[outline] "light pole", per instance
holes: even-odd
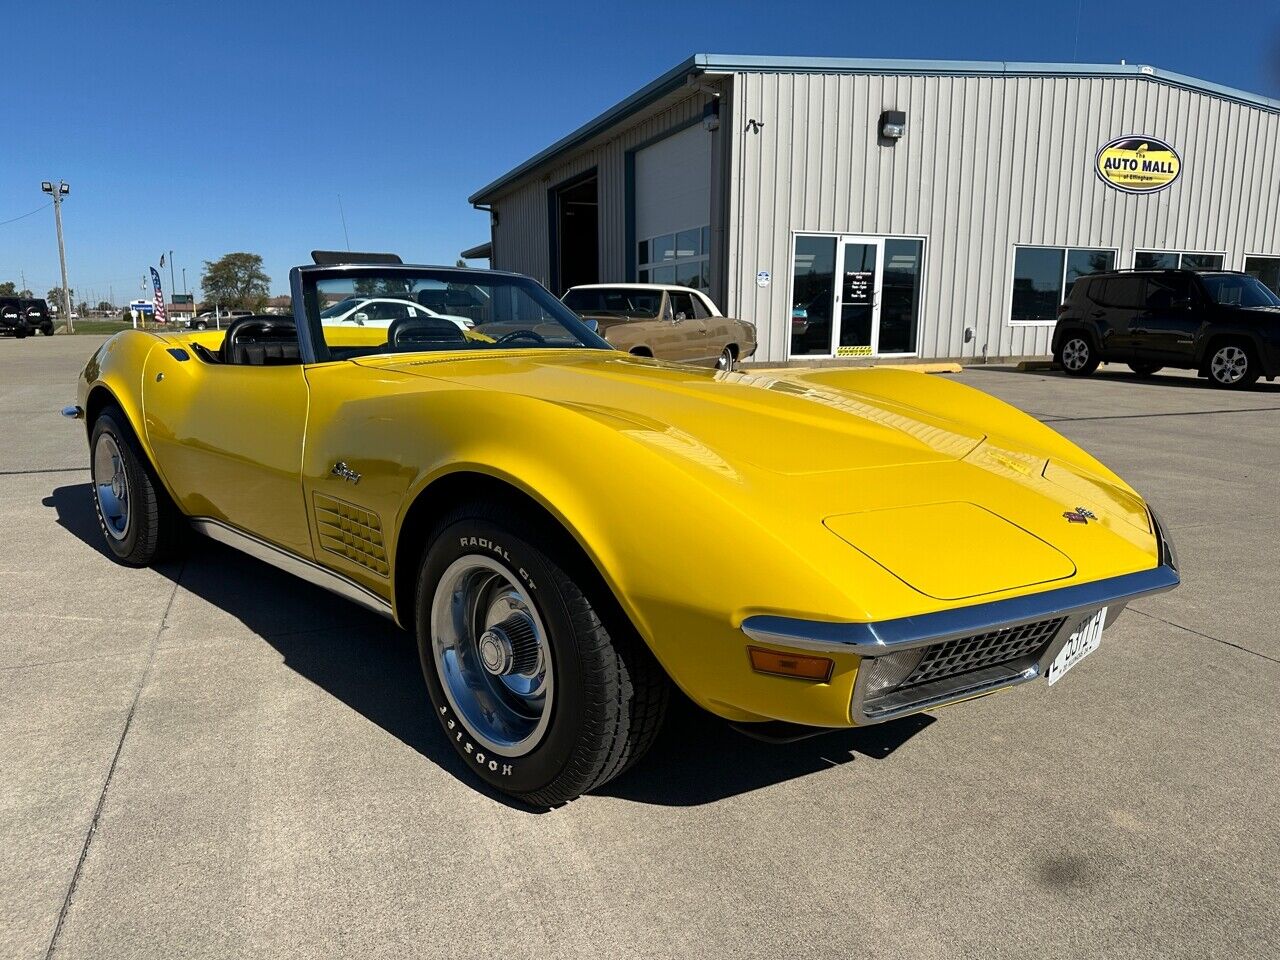
[[[69,194],[70,188],[66,182],[59,180],[56,185],[51,181],[42,181],[42,191],[52,196],[55,216],[60,262],[62,286],[62,298],[67,334],[74,333],[74,329],[67,276],[64,240],[60,210],[63,198]]]

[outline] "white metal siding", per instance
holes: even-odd
[[[788,354],[792,236],[796,232],[926,236],[927,244],[919,350],[926,357],[1013,356],[1047,354],[1052,327],[1008,324],[1014,244],[1117,248],[1119,266],[1131,266],[1134,249],[1201,250],[1226,253],[1226,267],[1240,269],[1246,253],[1280,253],[1280,114],[1144,78],[741,73],[734,76],[733,150],[730,158],[726,313],[756,321],[760,332],[759,360],[783,360]],[[1133,196],[1106,186],[1094,175],[1094,156],[1106,141],[1127,134],[1147,135],[1169,141],[1182,156],[1182,174],[1170,188],[1155,194]],[[908,115],[907,135],[894,146],[879,146],[875,127],[884,109],[903,109]],[[760,269],[773,275],[769,288],[756,286]],[[965,326],[974,328],[973,342],[963,343]]]

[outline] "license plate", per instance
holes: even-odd
[[[1047,674],[1048,684],[1052,685],[1089,654],[1099,647],[1108,608],[1104,607],[1072,634],[1068,641],[1050,665]]]

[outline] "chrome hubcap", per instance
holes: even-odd
[[[1087,343],[1081,339],[1077,338],[1067,342],[1063,349],[1063,364],[1066,369],[1074,371],[1082,369],[1087,364],[1089,356],[1089,348]]]
[[[716,366],[718,370],[725,371],[731,371],[733,366],[733,359],[731,353],[726,349],[720,356]]]
[[[122,540],[128,534],[130,517],[128,481],[120,449],[114,437],[105,433],[99,436],[94,452],[92,470],[95,493],[100,511],[107,533],[116,540]]]
[[[1245,376],[1248,366],[1248,357],[1245,351],[1236,346],[1230,345],[1217,350],[1211,361],[1211,372],[1215,379],[1222,383],[1229,384],[1238,382]]]
[[[444,573],[433,596],[431,619],[433,658],[447,701],[472,735],[487,751],[512,758],[529,753],[542,740],[549,722],[554,690],[554,676],[546,630],[525,588],[505,568],[486,556],[470,555],[455,560]]]

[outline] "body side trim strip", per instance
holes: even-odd
[[[393,619],[392,607],[389,602],[364,586],[315,562],[272,544],[216,519],[197,516],[190,521],[193,528],[206,536],[361,605],[370,610]]]

